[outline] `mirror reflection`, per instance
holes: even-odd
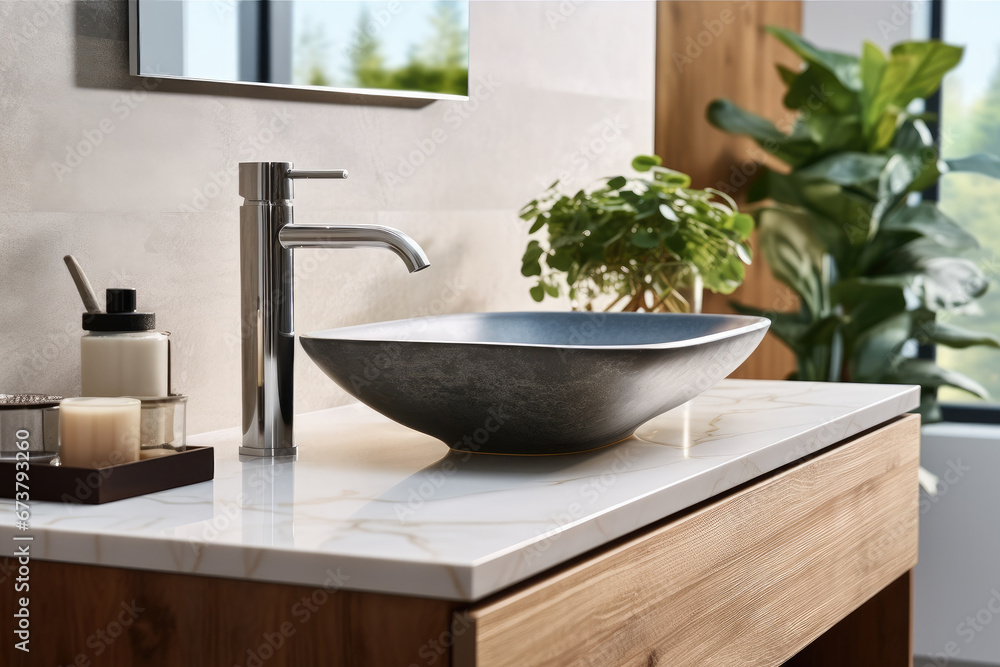
[[[132,7],[132,74],[147,76],[362,91],[403,91],[421,97],[466,96],[468,91],[468,2],[451,0],[425,1],[239,0],[137,0]]]

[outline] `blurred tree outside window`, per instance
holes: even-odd
[[[293,70],[294,84],[420,91],[459,95],[468,95],[468,3],[449,0],[439,0],[435,2],[300,2],[295,4]]]
[[[961,64],[945,78],[942,90],[942,110],[940,120],[940,142],[942,157],[949,158],[976,153],[1000,154],[1000,33],[995,29],[1000,23],[1000,2],[978,2],[945,0],[943,7],[943,42],[965,45],[965,53]],[[940,180],[939,204],[943,211],[979,239],[982,246],[974,257],[991,283],[989,291],[966,313],[955,315],[951,323],[1000,336],[1000,182],[981,175],[963,173],[950,175]],[[1000,351],[984,347],[955,350],[939,346],[937,353],[939,365],[972,375],[989,390],[993,401],[1000,401]],[[939,395],[942,400],[967,402],[975,399],[966,393],[943,387]]]

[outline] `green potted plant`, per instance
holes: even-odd
[[[866,42],[860,57],[821,50],[788,30],[773,27],[768,30],[806,62],[799,72],[777,66],[788,89],[783,104],[798,115],[788,132],[724,99],[712,102],[707,111],[708,120],[723,130],[748,136],[785,165],[777,169],[763,168],[747,194],[750,202],[769,201],[754,210],[760,232],[760,247],[775,276],[799,296],[797,311],[760,310],[734,304],[740,312],[767,315],[772,321],[771,331],[796,354],[798,379],[919,384],[922,389],[921,412],[928,421],[940,419],[936,389],[947,384],[984,397],[986,391],[975,380],[912,354],[918,342],[962,348],[977,345],[1000,346],[996,337],[948,325],[949,314],[971,304],[987,290],[987,281],[970,254],[978,245],[975,238],[918,195],[948,172],[969,171],[1000,178],[1000,159],[984,155],[942,161],[922,113],[910,111],[911,103],[936,93],[945,74],[959,63],[963,49],[936,41],[900,42],[888,54]]]
[[[699,312],[701,287],[728,295],[744,281],[744,265],[752,261],[748,239],[754,228],[753,217],[739,212],[733,199],[720,191],[691,189],[688,175],[663,167],[660,157],[639,155],[631,163],[637,175],[608,177],[572,195],[559,194],[557,180],[543,195],[524,206],[519,216],[531,224],[530,233],[543,232],[540,238],[530,240],[522,260],[522,275],[537,279],[530,292],[535,301],[567,293],[575,308],[659,312]]]

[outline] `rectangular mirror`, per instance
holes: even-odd
[[[452,0],[365,1],[325,0],[130,0],[130,73],[141,76],[277,86],[433,99],[466,98],[468,91],[468,56],[469,2]]]

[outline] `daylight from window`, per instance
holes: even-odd
[[[943,158],[952,158],[981,153],[1000,155],[1000,33],[995,29],[1000,23],[1000,4],[963,1],[946,1],[944,5],[943,36],[945,42],[966,45],[961,65],[946,77],[943,89],[941,125],[941,146]],[[982,246],[973,256],[991,283],[989,291],[978,303],[974,311],[953,316],[949,323],[1000,336],[1000,209],[996,206],[1000,198],[1000,182],[981,175],[962,173],[941,178],[940,205],[943,211],[979,239]],[[941,346],[938,350],[939,365],[968,374],[987,388],[993,401],[1000,401],[1000,350],[981,346],[958,351]],[[946,388],[941,391],[942,400],[967,402],[980,399],[959,390]]]
[[[442,1],[431,2],[411,1],[407,2],[298,2],[295,6],[293,45],[293,83],[298,85],[415,90],[461,95],[468,94],[468,6],[466,2]]]

